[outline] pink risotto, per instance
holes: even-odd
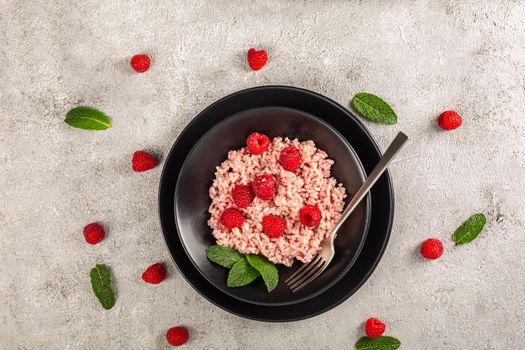
[[[334,161],[327,158],[327,153],[316,147],[313,141],[290,140],[277,137],[270,141],[268,149],[260,154],[251,154],[247,148],[229,151],[228,158],[216,168],[215,178],[209,192],[212,202],[209,208],[210,217],[208,221],[218,245],[230,247],[244,254],[262,254],[272,262],[291,266],[295,258],[302,262],[309,262],[316,255],[321,243],[328,235],[344,208],[345,188],[329,173]],[[244,208],[238,208],[232,197],[232,191],[236,185],[250,185],[254,178],[261,175],[271,175],[275,180],[275,194],[271,200],[264,200],[255,196],[251,204]],[[284,219],[285,225],[284,233],[279,238],[270,238],[264,231],[262,222],[264,217],[272,214]],[[298,169],[294,172],[286,170],[282,167],[279,161],[282,149],[292,146],[299,150],[301,159]],[[306,205],[315,206],[320,210],[322,217],[316,227],[310,227],[301,223],[299,212]],[[228,228],[221,223],[221,215],[227,208],[237,208],[244,219],[240,227]]]

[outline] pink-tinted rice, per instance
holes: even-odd
[[[295,258],[303,262],[308,262],[316,255],[321,243],[327,236],[344,208],[345,188],[329,175],[334,161],[327,158],[327,153],[315,147],[314,141],[302,141],[277,138],[272,139],[269,149],[260,155],[253,155],[245,148],[230,151],[227,159],[216,168],[215,178],[209,192],[212,202],[209,211],[211,215],[208,223],[218,244],[232,248],[244,254],[264,254],[271,262],[291,266]],[[240,210],[245,219],[241,228],[228,229],[220,223],[221,212],[230,207],[237,208],[230,194],[236,184],[249,184],[257,175],[268,174],[273,175],[277,185],[276,196],[269,202],[256,197],[250,206]],[[302,160],[299,169],[294,173],[284,170],[279,163],[279,157],[281,150],[291,144],[300,150]],[[271,240],[263,231],[262,218],[269,214],[278,215],[286,221],[286,230],[282,237]],[[305,205],[315,205],[321,210],[322,220],[316,228],[305,227],[299,220],[299,210]]]

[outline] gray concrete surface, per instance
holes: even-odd
[[[525,201],[525,1],[413,1],[193,1],[0,1],[0,103],[2,111],[0,134],[0,349],[165,349],[164,331],[172,325],[185,324],[192,333],[186,349],[351,349],[362,333],[362,322],[372,314],[387,322],[387,333],[401,339],[403,349],[524,349],[525,333]],[[130,157],[134,150],[146,148],[164,157],[182,128],[204,107],[230,92],[265,84],[286,84],[312,89],[345,104],[359,90],[373,91],[391,102],[400,117],[397,126],[366,124],[383,148],[400,129],[410,135],[411,143],[392,167],[398,202],[392,239],[377,271],[358,293],[336,309],[309,320],[285,324],[269,324],[241,319],[213,306],[192,289],[177,272],[164,245],[157,216],[157,189],[161,167],[141,175],[130,172]],[[113,128],[104,132],[88,132],[68,127],[62,120],[69,108],[81,104],[96,106],[112,116]],[[118,299],[114,309],[105,312],[91,293],[88,270],[100,261],[110,265],[115,276]],[[467,217],[478,210],[488,214],[488,226],[478,239],[468,246],[455,247],[448,235]],[[419,243],[430,235],[442,238],[447,252],[438,262],[424,262],[415,253]],[[158,260],[167,263],[170,278],[158,286],[145,285],[139,278],[143,268]],[[457,109],[464,117],[464,126],[449,134],[435,129],[435,117],[445,109]],[[251,46],[267,48],[271,59],[266,67],[256,74],[245,69],[244,52]],[[87,246],[81,234],[84,224],[98,220],[108,228],[107,238],[101,245]],[[150,71],[140,76],[129,71],[128,57],[144,50],[154,57]]]

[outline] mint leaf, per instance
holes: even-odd
[[[477,237],[484,227],[486,223],[486,216],[482,213],[478,213],[473,215],[469,218],[459,227],[456,230],[452,235],[452,239],[456,242],[457,245],[460,245],[468,243],[472,241]]]
[[[98,298],[101,304],[104,309],[110,309],[114,306],[115,302],[115,295],[111,287],[111,276],[109,270],[106,265],[98,264],[91,270],[90,275],[92,288],[96,297]]]
[[[389,124],[397,124],[397,116],[393,110],[385,101],[378,97],[372,94],[364,92],[358,92],[353,98],[351,102],[351,106],[357,111],[359,115],[373,122]]]
[[[401,344],[400,341],[393,337],[387,336],[383,336],[373,339],[366,337],[361,337],[355,345],[357,350],[394,350],[399,348]]]
[[[89,107],[81,106],[71,109],[66,115],[65,122],[71,126],[77,128],[89,130],[104,130],[111,127],[111,123],[110,118],[100,111],[96,109]]]
[[[228,287],[239,287],[244,286],[250,283],[254,280],[259,276],[259,272],[249,265],[246,258],[243,257],[235,263],[232,267],[228,275],[227,284]]]
[[[240,253],[231,248],[226,247],[217,245],[212,245],[206,249],[206,254],[209,260],[217,264],[227,268],[232,268],[233,265],[243,257]]]
[[[279,277],[277,269],[273,263],[269,262],[267,258],[259,255],[253,255],[251,254],[246,256],[248,263],[259,272],[263,279],[267,288],[268,292],[273,291],[278,285],[279,281]]]

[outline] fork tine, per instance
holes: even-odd
[[[298,279],[301,278],[317,265],[321,259],[321,258],[320,254],[307,264],[305,264],[298,269],[300,270],[295,271],[294,274],[289,277],[283,282],[289,285],[293,283]]]
[[[311,276],[306,280],[299,285],[292,288],[292,293],[294,293],[298,291],[311,282],[321,274],[325,269],[327,265],[325,261],[323,261],[323,262],[319,268],[315,273],[309,275]]]
[[[293,289],[304,282],[304,281],[308,279],[320,269],[322,268],[325,262],[322,258],[318,263],[316,263],[315,267],[311,269],[305,274],[298,279],[297,279],[293,282],[287,285],[291,289]]]
[[[285,283],[289,283],[290,281],[294,279],[300,274],[307,269],[311,267],[314,262],[319,259],[319,256],[317,256],[309,262],[304,264],[290,276],[285,280]]]
[[[289,283],[289,288],[293,290],[304,283],[305,281],[310,280],[311,276],[315,275],[319,270],[324,270],[323,266],[325,262],[324,260],[321,260],[317,265],[306,274],[304,275],[299,279],[290,284]]]

